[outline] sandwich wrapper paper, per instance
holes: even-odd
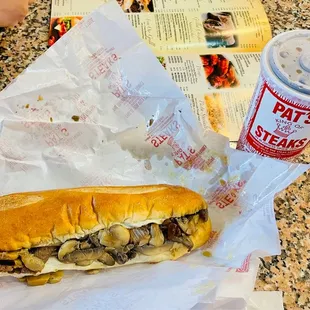
[[[185,186],[202,194],[209,204],[209,214],[213,223],[212,238],[204,247],[175,262],[165,262],[154,265],[138,265],[112,269],[93,276],[78,272],[66,272],[63,280],[60,284],[33,288],[28,287],[12,278],[6,277],[0,279],[0,308],[25,309],[189,309],[203,306],[203,309],[215,309],[215,301],[238,296],[247,301],[253,290],[257,268],[257,256],[274,255],[280,252],[279,238],[273,211],[273,197],[310,167],[265,158],[231,149],[227,139],[210,131],[204,133],[191,110],[190,103],[178,87],[171,79],[147,46],[141,41],[125,15],[115,1],[109,1],[85,18],[35,62],[0,94],[0,169],[1,173],[0,190],[2,195],[9,193],[97,185],[133,185],[165,183]]]

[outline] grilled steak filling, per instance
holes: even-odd
[[[196,232],[198,223],[204,222],[208,222],[208,210],[204,209],[194,214],[178,218],[171,218],[166,220],[160,225],[153,223],[137,228],[128,229],[121,225],[114,225],[108,229],[103,229],[82,239],[72,239],[67,241],[60,246],[46,246],[28,249],[24,249],[13,252],[0,252],[0,272],[24,274],[35,274],[42,271],[46,263],[50,257],[54,257],[64,263],[73,263],[79,266],[87,266],[96,261],[108,266],[112,266],[116,264],[122,265],[135,257],[137,253],[148,255],[156,255],[171,248],[174,242],[182,244],[187,247],[189,252],[192,248],[193,244],[189,236]]]

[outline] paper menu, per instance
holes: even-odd
[[[162,52],[174,52],[204,54],[211,54],[215,49],[219,52],[227,51],[232,52],[259,52],[271,37],[271,33],[266,15],[262,5],[259,0],[242,0],[236,1],[228,0],[219,2],[206,0],[202,1],[166,0],[162,1],[156,0],[116,0],[122,8],[142,39],[150,46],[155,53]],[[64,1],[52,0],[51,27],[52,33],[56,24],[54,19],[64,17],[82,17],[88,14],[106,0],[94,0],[87,2],[82,2],[75,0],[68,0]]]
[[[244,118],[259,74],[259,60],[262,49],[271,37],[271,30],[261,2],[257,0],[222,1],[200,0],[192,1],[176,0],[117,0],[141,38],[146,42],[173,79],[192,102],[195,114],[201,121],[204,128],[213,130],[229,137],[230,141],[237,141],[242,127]],[[104,2],[104,0],[95,0],[88,2],[73,0],[62,1],[53,0],[49,43],[52,44],[64,32],[59,24],[68,25],[68,29],[91,11]],[[211,57],[221,57],[221,64],[207,60]],[[214,117],[215,112],[218,117]]]

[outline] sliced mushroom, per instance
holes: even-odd
[[[48,283],[53,284],[60,282],[62,280],[64,273],[63,271],[57,271],[52,273],[51,273],[49,278]]]
[[[127,245],[130,239],[130,234],[128,229],[120,225],[113,225],[109,230],[105,229],[100,231],[98,236],[99,236],[100,243],[105,246],[110,247],[119,248],[119,247]]]
[[[91,260],[85,260],[83,261],[78,261],[74,263],[78,266],[88,266],[92,264],[94,262]]]
[[[134,249],[129,252],[125,254],[127,255],[129,260],[134,259],[136,257],[137,253],[135,249]]]
[[[158,224],[151,224],[150,232],[151,234],[151,238],[149,242],[149,244],[154,246],[157,247],[158,247],[164,244],[165,239],[163,234]]]
[[[150,256],[159,255],[164,253],[170,251],[173,246],[173,243],[167,243],[163,245],[158,247],[147,245],[146,245],[142,247],[137,247],[137,251],[142,254],[145,255]]]
[[[198,213],[197,215],[192,216],[190,220],[187,218],[186,217],[176,218],[176,221],[181,230],[188,235],[191,235],[196,232],[197,228],[196,226],[198,223],[199,217]]]
[[[58,252],[58,258],[61,262],[62,261],[64,260],[64,256],[70,253],[76,251],[74,250],[78,249],[79,243],[77,240],[68,240],[61,246]]]
[[[124,253],[117,252],[116,255],[116,257],[114,257],[115,261],[119,264],[121,264],[121,265],[126,263],[129,260],[127,255]]]
[[[177,224],[171,222],[168,226],[167,239],[174,242],[181,243],[187,247],[190,252],[191,248],[192,250],[193,244],[190,238],[185,235],[184,232],[182,235],[182,232],[180,228]]]
[[[124,247],[122,248],[124,249],[122,249],[124,253],[127,253],[131,251],[134,247],[134,245],[133,244],[129,244]]]
[[[21,259],[23,263],[26,267],[27,268],[35,272],[37,272],[42,271],[45,265],[44,261],[37,257],[27,251],[25,251],[21,253]]]
[[[104,230],[100,230],[98,234],[98,238],[100,246],[104,245],[107,246],[104,244],[109,244],[113,241],[108,230],[109,229],[102,229]]]
[[[63,257],[63,261],[66,263],[73,263],[85,261],[91,261],[96,260],[102,256],[104,252],[104,248],[102,247],[98,248],[93,248],[81,250],[76,250],[68,254],[67,254]]]
[[[189,222],[190,222],[188,218],[186,217],[180,217],[175,219],[178,225],[181,229],[183,232],[187,234],[189,229]]]
[[[37,257],[44,261],[45,264],[49,258],[54,255],[57,255],[57,247],[51,246],[47,246],[43,247],[35,248],[33,254]]]
[[[103,255],[97,260],[104,264],[108,266],[112,266],[115,265],[115,261],[111,255],[109,253],[105,252],[104,251]]]
[[[187,236],[184,236],[183,234],[182,239],[182,244],[186,246],[187,247],[189,251],[191,251],[194,245],[191,239]]]
[[[79,249],[83,250],[86,249],[91,248],[92,244],[92,242],[88,239],[86,240],[85,240],[81,242],[80,241],[79,248]]]
[[[203,209],[199,211],[199,217],[200,217],[202,221],[207,222],[208,220],[208,209]]]
[[[193,243],[189,237],[185,235],[180,236],[182,237],[178,237],[176,236],[174,237],[170,240],[182,244],[188,248],[188,252],[189,251],[193,248]]]
[[[130,239],[130,234],[128,229],[120,225],[115,225],[111,227],[110,230],[111,235],[116,239],[117,239],[121,241],[121,245],[124,246],[128,244]]]
[[[142,246],[148,243],[150,239],[151,238],[150,233],[147,227],[143,226],[144,227],[135,228],[131,229],[130,232],[130,242],[137,245]]]
[[[126,263],[128,260],[128,256],[120,250],[117,250],[113,248],[108,247],[104,249],[106,250],[105,251],[110,254],[117,263],[121,265]]]
[[[101,245],[98,238],[98,233],[93,234],[89,235],[89,239],[92,244],[97,247],[100,247]]]

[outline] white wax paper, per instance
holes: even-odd
[[[213,222],[212,238],[206,246],[177,262],[167,262],[156,265],[143,265],[114,269],[91,277],[80,273],[67,273],[62,283],[32,289],[7,277],[0,280],[1,307],[37,309],[189,309],[200,301],[216,297],[214,293],[227,273],[227,268],[238,267],[244,272],[249,271],[248,256],[279,254],[279,240],[273,210],[273,198],[275,193],[283,189],[308,168],[237,151],[229,148],[228,139],[211,132],[204,133],[191,111],[189,101],[171,79],[146,45],[141,41],[125,15],[114,0],[102,6],[84,19],[33,64],[0,94],[0,193],[5,194],[16,192],[95,185],[122,185],[168,183],[186,186],[204,195],[209,204],[210,216]],[[240,285],[241,292],[250,289]],[[236,288],[240,283],[235,280]]]
[[[241,298],[225,298],[218,300],[211,304],[202,303],[198,303],[190,310],[284,310],[283,303],[282,292],[274,291],[270,292],[266,291],[261,292],[255,291],[251,295],[248,301]]]

